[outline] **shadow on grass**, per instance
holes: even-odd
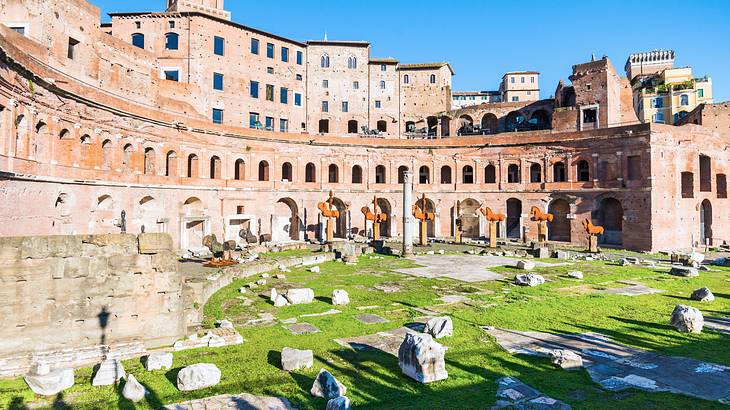
[[[268,354],[267,355],[267,360],[268,364],[278,369],[279,368],[281,367],[281,363],[282,357],[281,352],[277,350],[269,350]]]
[[[179,372],[183,369],[182,367],[178,367],[165,372],[165,377],[169,382],[175,386],[177,386],[177,377]]]
[[[327,304],[332,304],[332,299],[331,297],[321,296],[316,296],[315,299],[319,301],[323,302]]]
[[[27,410],[28,408],[23,398],[21,397],[13,397],[10,402],[9,405],[8,410]]]

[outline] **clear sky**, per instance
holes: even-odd
[[[283,0],[226,0],[226,8],[233,13],[233,21],[300,41],[323,38],[326,31],[329,40],[365,40],[372,43],[371,57],[396,57],[403,63],[449,61],[456,73],[453,79],[454,90],[496,90],[504,71],[535,70],[541,73],[541,98],[553,95],[558,80],[569,77],[573,64],[589,61],[593,52],[598,59],[607,54],[620,75],[625,75],[623,67],[629,53],[661,48],[676,50],[676,66],[692,66],[695,77],[712,76],[715,103],[730,100],[730,0],[598,1],[525,0],[521,1],[456,0],[444,1],[369,0],[365,1],[330,0],[303,1]],[[165,0],[90,0],[102,8],[103,18],[107,19],[105,13],[115,11],[160,11],[164,9]]]

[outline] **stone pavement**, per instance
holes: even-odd
[[[666,356],[622,345],[613,341],[606,336],[596,333],[589,333],[562,335],[537,332],[523,332],[486,327],[485,331],[496,338],[498,344],[511,353],[545,356],[553,349],[567,349],[578,353],[584,361],[584,366],[593,380],[606,390],[617,391],[629,388],[636,388],[648,391],[678,393],[713,401],[730,401],[730,368],[717,364],[704,362],[684,357]]]
[[[498,380],[498,389],[497,394],[498,400],[492,408],[494,410],[509,408],[534,409],[547,409],[570,410],[571,406],[547,396],[528,385],[513,377],[504,377]]]
[[[358,337],[335,339],[338,344],[357,350],[371,349],[378,350],[391,354],[397,357],[399,348],[404,339],[405,333],[420,333],[423,329],[426,323],[432,317],[428,316],[414,319],[414,323],[396,329]]]
[[[720,317],[722,318],[714,317],[705,317],[705,327],[712,329],[725,334],[730,334],[730,317]]]
[[[420,255],[409,259],[421,266],[413,268],[409,268],[397,269],[396,272],[408,275],[429,278],[443,277],[468,282],[476,282],[501,279],[505,276],[491,271],[490,272],[489,268],[505,266],[515,266],[520,259],[500,256],[454,255]],[[533,260],[536,266],[554,266],[563,265],[566,263],[554,264],[550,264]]]
[[[221,395],[195,400],[188,401],[165,406],[164,410],[210,410],[214,409],[219,410],[295,410],[287,399],[283,398],[256,396],[244,393],[239,395]]]

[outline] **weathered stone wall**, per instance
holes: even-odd
[[[177,271],[177,259],[171,251],[172,241],[167,234],[142,234],[136,235],[115,235],[10,237],[0,238],[0,309],[2,341],[0,345],[0,358],[14,357],[35,354],[40,352],[87,348],[107,344],[113,351],[115,345],[138,342],[148,347],[168,345],[184,335],[185,326],[182,299],[183,280]]]

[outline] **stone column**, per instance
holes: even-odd
[[[411,211],[412,197],[412,171],[406,171],[404,175],[403,192],[403,242],[402,257],[408,257],[413,256],[413,233],[411,228],[412,226],[413,216]]]

